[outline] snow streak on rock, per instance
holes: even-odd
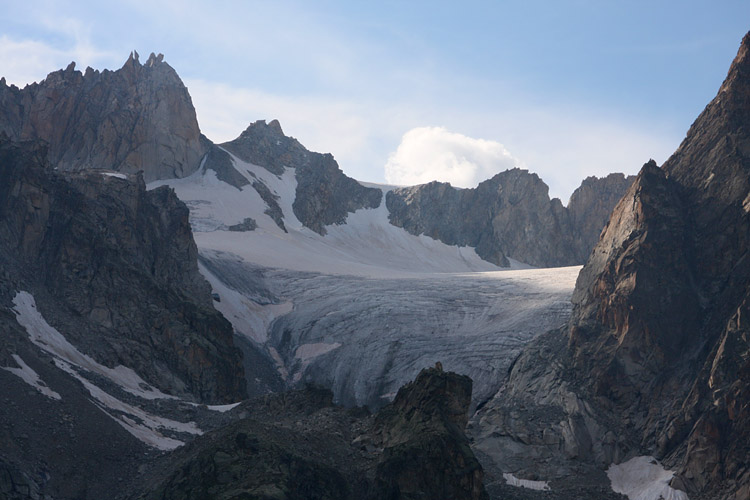
[[[32,342],[53,357],[56,366],[79,381],[89,393],[98,407],[135,437],[148,445],[161,450],[170,450],[185,444],[179,440],[163,435],[164,431],[197,435],[203,434],[194,422],[181,422],[153,415],[136,406],[124,402],[105,391],[85,377],[83,373],[91,373],[105,377],[128,393],[146,400],[161,398],[176,399],[149,386],[132,370],[123,366],[118,366],[112,369],[98,363],[88,356],[82,353],[66,340],[64,336],[47,322],[37,309],[33,295],[21,290],[14,298],[14,309],[18,323],[25,328]],[[24,364],[20,357],[14,356],[21,369],[5,369],[25,378],[37,375]],[[41,386],[37,389],[54,399],[60,399],[60,395]],[[228,411],[222,408],[216,411]],[[48,395],[43,389],[52,393]]]
[[[51,399],[60,400],[61,396],[56,392],[52,390],[44,383],[36,372],[24,362],[22,358],[17,354],[13,354],[12,356],[19,368],[9,367],[0,367],[0,368],[9,372],[17,376],[43,394]]]
[[[35,300],[32,295],[24,291],[17,293],[14,299],[14,309],[18,321],[27,331],[32,342],[43,350],[73,365],[106,377],[126,391],[132,394],[145,399],[174,398],[149,385],[131,369],[121,365],[114,368],[109,368],[98,363],[87,355],[82,353],[65,339],[63,335],[48,324],[36,308]]]

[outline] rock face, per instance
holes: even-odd
[[[598,241],[601,233],[608,221],[613,209],[635,180],[635,176],[626,176],[620,173],[613,173],[601,179],[593,176],[587,177],[571,196],[567,206],[571,225],[577,240],[576,249],[579,252],[577,256],[580,262],[586,262],[591,251]]]
[[[308,151],[294,138],[285,136],[278,121],[274,120],[267,124],[264,120],[251,124],[237,139],[220,145],[244,161],[264,167],[276,175],[283,175],[285,166],[296,170],[297,187],[293,210],[295,215],[303,225],[322,235],[326,234],[325,225],[344,223],[348,214],[362,208],[376,208],[381,204],[382,192],[378,189],[365,187],[343,173],[331,154],[321,154]],[[283,221],[279,226],[283,228]]]
[[[107,169],[131,174],[143,170],[146,182],[158,179],[187,176],[198,168],[207,146],[201,138],[191,98],[175,71],[164,61],[162,55],[151,55],[144,65],[139,62],[138,54],[134,52],[121,69],[114,71],[105,70],[101,72],[88,68],[81,74],[72,62],[66,69],[51,73],[42,82],[29,85],[22,89],[0,82],[0,130],[16,141],[41,139],[49,144],[49,163],[62,170]]]
[[[383,454],[377,467],[376,482],[381,493],[376,498],[401,499],[433,498],[488,499],[482,482],[483,474],[481,467],[471,451],[463,430],[467,424],[472,382],[469,377],[443,372],[439,364],[436,368],[422,370],[414,382],[406,385],[399,390],[392,404],[385,407],[376,417],[375,430],[379,443],[383,448]]]
[[[152,465],[144,476],[133,481],[136,490],[125,494],[124,498],[235,498],[242,493],[248,498],[323,499],[402,499],[443,498],[476,500],[488,498],[482,484],[482,471],[463,433],[471,397],[471,379],[436,369],[422,370],[415,381],[400,390],[395,402],[372,417],[360,409],[348,410],[332,406],[330,392],[314,388],[267,397],[242,406],[243,419],[221,430],[208,434]]]
[[[568,209],[564,208],[559,199],[550,200],[546,184],[536,175],[520,169],[513,169],[501,173],[471,189],[456,189],[446,183],[432,182],[424,185],[395,189],[387,193],[386,198],[391,223],[413,234],[423,234],[451,245],[474,246],[479,257],[501,266],[508,266],[510,257],[538,267],[550,267],[580,264],[585,261],[612,208],[622,195],[632,179],[616,174],[603,179],[588,178],[573,195]]]
[[[671,485],[688,491],[690,498],[746,499],[750,490],[750,474],[748,470],[750,415],[748,400],[750,384],[750,339],[746,322],[750,268],[746,256],[750,243],[750,38],[747,34],[716,98],[703,111],[676,152],[660,169],[652,162],[647,163],[617,207],[576,284],[567,345],[550,333],[540,341],[548,347],[532,347],[517,361],[507,386],[498,398],[508,403],[514,394],[526,393],[527,408],[515,414],[525,425],[508,423],[512,413],[495,403],[483,416],[498,423],[510,441],[523,441],[526,432],[529,444],[559,467],[571,467],[550,459],[560,446],[568,457],[604,466],[637,455],[654,455],[678,473]],[[553,416],[543,441],[530,437],[543,435],[538,423],[529,425],[529,407]],[[552,364],[538,361],[545,349],[558,359]]]
[[[0,257],[3,269],[17,281],[16,290],[30,290],[36,295],[41,312],[63,331],[69,332],[70,340],[82,350],[106,366],[123,365],[132,368],[151,384],[166,392],[207,402],[228,402],[240,399],[246,394],[240,354],[232,345],[232,327],[212,306],[209,285],[198,272],[196,247],[190,231],[187,208],[168,187],[147,191],[141,177],[135,176],[128,179],[98,172],[58,173],[40,164],[45,152],[31,145],[20,147],[5,141],[0,143]]]

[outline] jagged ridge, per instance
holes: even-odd
[[[50,73],[45,80],[19,89],[0,80],[0,130],[16,141],[41,139],[49,144],[49,161],[53,166],[63,170],[104,169],[133,173],[143,170],[146,182],[164,178],[184,177],[197,170],[207,146],[202,142],[194,108],[187,90],[174,70],[159,56],[152,54],[144,65],[140,64],[137,52],[133,52],[121,69],[115,71],[86,69],[85,73],[76,70],[74,61],[66,69]]]

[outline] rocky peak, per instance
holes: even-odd
[[[567,206],[573,228],[578,234],[578,242],[577,247],[579,262],[585,262],[598,240],[602,231],[610,217],[612,210],[634,180],[636,176],[626,176],[621,173],[614,173],[602,178],[591,176],[586,178],[571,196]]]
[[[719,92],[719,96],[725,93],[741,90],[743,87],[745,92],[750,84],[750,32],[744,36],[737,54],[730,67],[727,77],[720,88]]]
[[[259,120],[252,123],[234,140],[221,144],[221,146],[244,161],[264,167],[276,175],[282,175],[285,166],[296,168],[307,163],[309,152],[295,139],[284,135],[278,121],[273,119],[269,125],[265,120]]]
[[[152,52],[149,57],[145,66],[150,67],[152,67],[163,62],[164,56],[161,52],[157,55],[156,55]]]
[[[146,182],[158,179],[187,176],[197,169],[207,149],[200,139],[200,132],[190,95],[172,67],[163,61],[163,55],[151,55],[145,66],[140,64],[137,52],[133,51],[120,70],[98,72],[88,67],[83,75],[72,62],[66,69],[50,73],[44,81],[26,86],[22,91],[14,87],[0,86],[0,128],[14,140],[43,140],[49,144],[49,159],[52,165],[62,170],[105,169],[130,173],[143,170]]]
[[[307,227],[320,234],[326,234],[325,225],[344,223],[348,214],[362,208],[376,208],[381,204],[382,192],[378,189],[365,187],[343,173],[332,155],[313,152],[309,151],[294,138],[284,135],[278,120],[273,120],[267,124],[264,119],[253,123],[234,140],[220,145],[243,161],[260,166],[281,177],[286,168],[294,168],[297,182],[296,193],[293,208],[295,216]],[[268,196],[263,193],[263,186],[256,186],[261,196],[268,201]]]
[[[595,249],[579,276],[573,298],[573,313],[571,319],[570,343],[581,370],[595,370],[596,392],[628,405],[633,403],[630,393],[622,394],[623,385],[633,383],[636,387],[683,359],[697,333],[694,324],[699,306],[699,298],[691,285],[693,273],[693,257],[689,249],[689,230],[677,189],[652,159],[644,165],[636,180],[616,207]]]
[[[279,135],[284,135],[284,134],[279,121],[275,119],[268,124],[268,127]]]
[[[570,334],[574,370],[587,382],[597,406],[625,408],[641,435],[641,446],[658,450],[658,454],[682,468],[681,484],[691,492],[716,493],[723,487],[729,488],[719,498],[740,498],[750,487],[750,475],[743,473],[747,465],[747,445],[736,445],[734,436],[745,434],[750,418],[736,407],[738,398],[747,393],[747,358],[748,344],[743,323],[750,269],[746,257],[750,244],[750,217],[745,207],[750,193],[750,76],[747,57],[750,38],[747,34],[719,94],[700,115],[675,153],[660,170],[653,161],[646,164],[631,188],[616,208],[598,244],[580,275],[574,292]]]
[[[668,175],[674,178],[690,192],[690,196],[703,203],[718,200],[731,204],[744,202],[750,192],[750,133],[747,124],[750,120],[750,58],[747,53],[750,48],[750,34],[745,36],[739,51],[717,96],[710,102],[691,127],[686,137],[672,157],[663,166]]]
[[[384,449],[377,471],[376,479],[382,498],[448,498],[480,500],[488,498],[483,483],[483,470],[470,448],[464,433],[471,399],[472,381],[469,377],[443,371],[439,365],[434,368],[423,369],[414,381],[400,388],[393,403],[380,410],[375,420],[374,429],[376,439]]]
[[[449,372],[444,372],[441,367],[422,369],[414,381],[407,384],[400,388],[390,407],[406,421],[401,423],[407,423],[411,421],[423,423],[428,420],[434,418],[440,420],[441,425],[452,425],[462,430],[466,427],[472,392],[472,381],[469,377]],[[387,426],[393,431],[393,421]],[[399,440],[398,436],[389,438]],[[387,411],[382,414],[390,416]]]

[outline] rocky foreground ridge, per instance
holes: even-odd
[[[750,229],[750,33],[745,37],[719,93],[695,121],[680,147],[660,169],[654,162],[647,163],[614,211],[600,239],[578,279],[573,298],[573,312],[568,329],[543,335],[518,359],[503,390],[483,410],[479,419],[496,433],[481,446],[498,458],[495,464],[565,483],[565,476],[590,474],[638,455],[652,455],[677,472],[670,485],[677,491],[687,492],[691,499],[747,499],[750,495],[750,341],[747,328]]]
[[[400,389],[394,402],[373,416],[361,409],[346,409],[332,405],[332,394],[326,390],[312,388],[270,396],[246,403],[234,410],[241,417],[237,422],[199,438],[183,448],[155,462],[143,476],[133,483],[133,492],[124,494],[123,498],[161,499],[235,498],[240,494],[248,498],[329,499],[394,499],[449,498],[459,500],[483,500],[488,498],[482,483],[482,469],[472,452],[463,431],[467,420],[471,393],[471,379],[434,368],[422,370],[413,382]]]

